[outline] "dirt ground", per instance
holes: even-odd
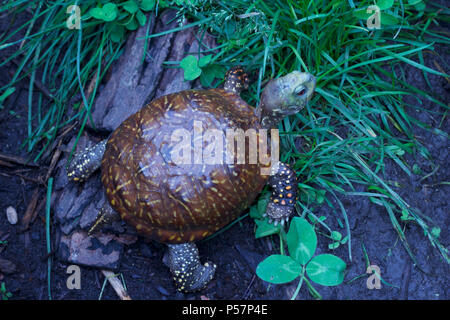
[[[347,211],[352,235],[352,261],[349,261],[347,246],[341,246],[332,253],[344,259],[349,268],[343,284],[336,287],[314,286],[325,299],[449,299],[449,266],[431,245],[418,226],[409,224],[405,227],[406,236],[421,268],[414,266],[392,226],[387,212],[366,199],[358,197],[340,197]],[[257,264],[270,254],[278,253],[277,239],[254,239],[254,221],[246,217],[226,232],[198,244],[202,259],[214,261],[218,266],[215,278],[205,290],[192,294],[183,294],[176,292],[168,269],[162,262],[165,249],[163,245],[142,239],[124,249],[120,269],[131,297],[137,299],[289,299],[295,290],[297,282],[284,285],[269,285],[254,275]],[[0,273],[0,282],[4,282],[7,291],[12,293],[11,299],[47,299],[47,255],[45,229],[45,188],[41,185],[38,203],[41,207],[36,218],[28,230],[22,233],[20,224],[12,225],[6,220],[5,209],[10,206],[16,209],[21,220],[38,184],[37,179],[46,175],[49,163],[42,163],[38,168],[14,164],[10,167],[0,163],[0,240],[8,243],[0,246],[0,258],[13,262],[15,266],[9,273]],[[450,179],[448,138],[417,127],[414,132],[416,136],[428,149],[431,155],[431,162],[420,155],[407,156],[408,165],[418,164],[423,174],[408,177],[394,162],[386,162],[384,179],[398,182],[396,190],[410,205],[419,209],[433,220],[441,229],[440,241],[447,247],[450,243],[449,232],[448,197],[450,186],[439,183]],[[24,80],[16,88],[16,92],[5,102],[5,109],[0,110],[0,153],[25,157],[29,156],[21,145],[27,136],[27,99],[28,81]],[[98,299],[105,279],[98,269],[81,267],[81,289],[69,290],[66,285],[68,265],[53,259],[51,274],[52,299]],[[437,127],[450,134],[448,117],[440,124],[444,110],[430,101],[423,101],[422,108],[431,112],[426,112],[413,108],[408,109],[408,114],[433,127]],[[366,261],[364,257],[363,245],[372,265],[377,265],[384,280],[380,289],[367,289]],[[445,103],[449,103],[450,91],[449,81],[441,77],[429,75],[433,92]],[[449,55],[445,48],[438,47],[433,54],[427,54],[425,60],[427,67],[434,68],[433,60],[448,69]],[[408,82],[425,91],[430,91],[421,72],[413,67],[405,67]],[[333,230],[345,231],[339,228],[336,217],[340,215],[324,205],[316,214],[327,216],[327,222]],[[0,87],[10,80],[16,65],[10,63],[0,70]],[[102,293],[102,299],[119,299],[109,284]],[[320,235],[318,252],[328,252],[328,240]],[[304,285],[297,299],[313,299]],[[415,97],[406,97],[407,102],[413,105],[419,105]],[[12,51],[0,50],[0,62]],[[52,224],[52,238],[54,242],[57,226]],[[421,178],[434,170],[437,171],[425,179]],[[9,109],[15,110],[18,114],[10,115]],[[4,30],[5,24],[1,22],[0,31]]]

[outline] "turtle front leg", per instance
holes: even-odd
[[[189,292],[200,290],[206,286],[212,279],[214,275],[216,267],[215,263],[207,262],[203,265],[200,262],[198,249],[194,243],[188,242],[189,243],[175,244],[168,244],[169,252],[169,266],[175,282],[178,291]]]
[[[265,215],[269,216],[269,223],[273,221],[276,226],[279,223],[284,224],[289,218],[294,211],[295,201],[296,203],[298,185],[295,173],[290,169],[289,165],[280,162],[277,166],[274,166],[274,170],[269,179],[269,184],[272,188],[272,194],[266,210]]]
[[[244,90],[248,89],[250,82],[248,75],[245,72],[241,66],[236,66],[227,71],[227,72],[225,76],[224,89],[227,91],[232,92],[238,95],[240,94],[242,90]]]
[[[67,172],[68,179],[73,181],[80,182],[84,181],[96,170],[100,167],[104,152],[105,152],[107,140],[104,140],[99,143],[91,147],[87,148],[81,152],[75,155],[68,167]]]

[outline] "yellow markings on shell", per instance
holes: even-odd
[[[128,181],[118,186],[112,193],[113,194],[114,194],[124,187],[132,183],[131,179],[130,181],[129,179]],[[129,194],[129,192],[125,191],[124,194]]]
[[[195,224],[198,222],[195,220],[195,216],[192,213],[189,207],[187,206],[181,201],[175,197],[169,192],[167,194],[169,197],[170,198],[179,204],[184,207],[184,208],[188,213],[191,218]],[[174,215],[176,218],[176,211],[174,211]]]
[[[152,224],[154,223],[154,221],[152,215],[148,212],[146,212],[146,213]]]

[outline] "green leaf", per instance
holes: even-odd
[[[135,17],[133,17],[125,26],[127,30],[133,31],[137,29],[139,27],[139,23],[137,21]]]
[[[431,231],[431,235],[435,238],[438,238],[440,236],[441,230],[439,227],[433,227]]]
[[[138,10],[136,13],[136,16],[135,16],[138,22],[141,26],[144,26],[146,22],[147,19],[145,15],[142,11]]]
[[[426,6],[427,5],[423,2],[420,2],[414,6],[417,11],[422,12],[425,10]]]
[[[310,279],[316,283],[326,286],[333,286],[338,285],[343,282],[344,278],[344,272],[346,268],[346,265],[344,261],[336,256],[331,254],[323,254],[316,256],[310,261],[306,267],[306,272]]]
[[[132,14],[136,13],[138,10],[138,6],[135,1],[131,0],[132,1],[128,1],[122,4],[123,8],[123,9]]]
[[[269,198],[262,198],[258,201],[257,206],[258,210],[261,215],[265,213],[267,208],[267,206],[269,202]]]
[[[89,10],[89,14],[93,17],[97,19],[109,22],[114,20],[117,16],[118,12],[117,7],[114,3],[107,3],[101,8],[97,7]]]
[[[120,43],[124,37],[125,29],[123,26],[116,24],[114,24],[111,28],[111,32],[110,36],[111,40],[112,41],[116,43]]]
[[[325,199],[326,190],[317,190],[316,193],[316,201],[320,204],[322,204]]]
[[[210,54],[211,55],[202,56],[198,61],[198,66],[201,68],[206,66],[211,60],[212,59],[212,55]]]
[[[258,210],[256,205],[252,205],[254,206],[250,207],[249,213],[250,217],[254,219],[258,219],[262,218],[262,214],[261,216]],[[201,76],[201,77],[203,76],[203,72]]]
[[[180,63],[180,67],[184,70],[184,79],[190,81],[188,80],[193,80],[199,77],[202,71],[198,66],[198,61],[193,55],[189,55],[182,59]]]
[[[291,222],[289,230],[287,234],[287,243],[289,252],[291,257],[301,264],[304,265],[309,261],[314,254],[317,246],[317,237],[315,232],[312,226],[304,218],[294,217]]]
[[[274,226],[276,225],[267,222],[269,221],[265,220],[262,220],[258,219],[254,221],[257,225],[257,227],[255,233],[255,238],[259,238],[279,233],[281,229],[281,225]]]
[[[108,3],[104,5],[102,9],[104,17],[103,18],[104,21],[112,21],[117,17],[118,9],[117,11],[117,6],[113,3]]]
[[[339,247],[340,245],[340,243],[338,242],[332,242],[334,243],[330,243],[328,246],[329,249],[332,250],[333,250]]]
[[[353,12],[353,16],[354,16],[359,19],[366,19],[370,16],[372,15],[368,13],[366,13],[366,9],[359,9],[354,11]]]
[[[144,11],[150,11],[154,9],[155,5],[155,0],[144,0],[140,1],[140,8]]]
[[[402,212],[402,214],[400,218],[403,221],[414,221],[414,218],[410,217],[409,211],[405,209],[402,209],[401,214]]]
[[[384,10],[388,9],[392,7],[394,3],[394,0],[378,0],[377,2],[376,0],[376,5],[381,9],[379,10]]]
[[[331,234],[331,238],[336,241],[340,241],[342,238],[342,234],[340,232],[336,231],[332,231]]]
[[[381,13],[381,18],[380,20],[381,26],[386,25],[396,25],[399,23],[399,19],[395,16],[387,13],[382,12],[384,13]]]
[[[301,272],[301,266],[295,261],[291,257],[283,255],[271,255],[264,260],[257,266],[256,270],[256,274],[263,280],[271,283],[278,284],[290,282],[299,276]]]
[[[103,20],[104,15],[102,9],[97,7],[89,10],[89,14],[93,17],[99,20]]]
[[[420,167],[416,164],[414,164],[412,170],[414,174],[418,175],[422,174],[422,171]]]
[[[201,82],[203,87],[211,87],[213,82],[215,78],[223,79],[224,75],[227,69],[223,67],[215,64],[209,64],[203,67],[202,68],[202,73],[200,77]],[[267,199],[263,199],[259,201],[263,201],[264,205],[267,206]],[[259,209],[260,202],[258,202],[258,207]],[[264,206],[264,210],[261,214],[265,212],[265,208]]]

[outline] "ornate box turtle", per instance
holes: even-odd
[[[286,116],[298,112],[309,100],[314,92],[316,80],[311,74],[295,71],[285,76],[270,81],[262,93],[258,108],[250,107],[240,96],[240,92],[248,87],[248,78],[241,68],[236,67],[227,72],[223,89],[189,90],[167,95],[156,99],[128,118],[105,140],[75,156],[68,168],[69,180],[80,182],[88,178],[92,172],[101,167],[101,177],[109,203],[102,208],[95,224],[91,231],[106,223],[120,218],[133,227],[143,236],[167,244],[169,249],[169,266],[179,291],[193,291],[201,289],[213,278],[216,267],[212,262],[201,265],[197,248],[193,242],[209,236],[235,219],[252,203],[267,182],[272,187],[272,195],[266,213],[272,221],[284,223],[293,212],[297,189],[296,176],[285,163],[271,163],[271,174],[262,174],[263,164],[250,162],[247,152],[241,162],[235,160],[240,148],[233,155],[232,162],[222,160],[220,151],[213,159],[220,161],[204,161],[200,154],[209,148],[199,133],[204,132],[223,134],[232,131],[249,132],[275,128],[278,122]],[[182,162],[173,160],[180,151],[188,151],[190,156],[182,158]],[[187,144],[182,144],[183,134],[188,135]],[[250,142],[244,142],[244,148],[250,146]]]

